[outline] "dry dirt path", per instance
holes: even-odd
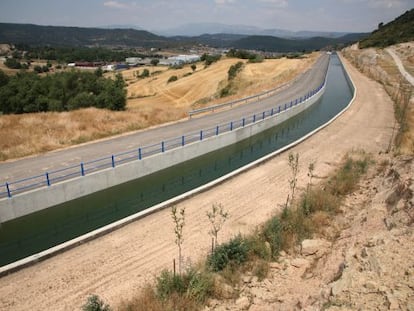
[[[395,62],[401,74],[410,84],[414,86],[414,78],[411,74],[407,72],[400,58],[399,57],[392,48],[386,48],[388,49],[384,49],[388,52]]]
[[[167,209],[135,222],[112,233],[30,267],[0,279],[0,310],[74,310],[83,304],[89,294],[95,293],[115,307],[121,300],[130,298],[146,281],[150,281],[164,268],[171,268],[172,259],[177,256],[177,249],[174,243],[173,227],[169,209]],[[208,223],[205,213],[210,208],[212,203],[221,203],[231,216],[218,237],[223,241],[240,232],[248,232],[275,212],[285,200],[288,192],[288,180],[289,174],[286,152],[216,187],[182,202],[177,207],[186,207],[186,225],[184,229],[184,238],[183,253],[193,261],[203,258],[209,249],[210,241]],[[301,169],[299,179],[299,185],[306,185],[306,168],[310,162],[316,160],[316,174],[322,177],[332,170],[348,150],[361,148],[372,153],[384,151],[389,143],[392,132],[393,117],[392,102],[379,84],[365,77],[345,62],[358,88],[358,94],[356,100],[349,110],[329,126],[301,144],[291,150],[300,154]]]

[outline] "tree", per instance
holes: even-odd
[[[140,75],[141,78],[144,78],[149,77],[150,73],[148,69],[144,69],[142,73]]]
[[[151,60],[151,64],[154,66],[157,66],[159,62],[159,61],[160,60],[155,58]]]
[[[213,248],[215,248],[218,244],[218,234],[228,217],[228,212],[224,211],[224,210],[221,204],[213,204],[210,212],[209,210],[206,214],[208,218],[211,225],[211,229],[209,233],[213,238]]]
[[[103,75],[103,71],[101,67],[99,67],[95,70],[94,74],[98,77],[102,77]]]
[[[197,67],[196,64],[192,64],[191,67],[191,68],[193,71],[194,72],[195,71]]]
[[[297,152],[295,155],[291,153],[290,153],[288,158],[289,162],[289,166],[291,170],[292,174],[292,178],[289,181],[289,183],[291,191],[291,203],[294,199],[294,197],[297,184],[297,177],[299,170],[299,155]]]
[[[181,275],[182,269],[182,265],[183,261],[182,254],[182,245],[184,241],[183,234],[183,230],[185,223],[185,208],[182,208],[178,211],[176,206],[173,206],[171,212],[174,224],[175,243],[178,247],[179,255],[179,272]]]
[[[0,87],[7,85],[8,81],[9,83],[9,78],[7,74],[5,73],[3,72],[5,71],[0,70]]]
[[[19,62],[14,58],[6,58],[6,62],[5,60],[4,65],[11,69],[21,69],[22,67],[21,63]]]

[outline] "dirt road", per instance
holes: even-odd
[[[171,268],[172,259],[177,256],[177,248],[174,243],[173,226],[169,210],[165,210],[138,221],[107,235],[33,266],[0,279],[0,310],[73,310],[78,308],[85,302],[87,295],[95,292],[114,307],[123,299],[129,299],[146,281],[150,281],[164,268]],[[261,165],[226,182],[215,188],[195,196],[179,204],[179,208],[186,207],[186,225],[184,229],[183,254],[194,262],[204,257],[209,249],[210,239],[207,233],[209,229],[206,213],[213,203],[221,203],[231,216],[218,237],[223,241],[240,232],[248,232],[278,210],[280,205],[285,201],[288,191],[288,181],[289,173],[286,153],[272,159]],[[306,169],[309,163],[316,160],[316,175],[322,178],[332,170],[348,150],[362,148],[368,152],[377,153],[385,150],[389,143],[392,131],[393,119],[392,103],[380,85],[365,77],[345,62],[358,89],[358,94],[356,100],[349,110],[329,126],[292,150],[300,154],[300,169],[299,185],[306,185]]]

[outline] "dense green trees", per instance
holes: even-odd
[[[52,111],[64,111],[90,107],[104,108],[114,110],[124,110],[126,105],[126,92],[124,88],[125,84],[121,75],[117,75],[115,80],[103,78],[101,74],[97,71],[96,73],[75,71],[58,73],[41,77],[34,73],[21,72],[13,76],[8,77],[4,72],[0,71],[0,111],[5,114],[16,114],[33,112]]]
[[[20,63],[17,59],[13,58],[6,58],[6,62],[5,60],[4,65],[8,67],[8,68],[15,69],[27,69],[29,68],[29,64],[27,63]]]
[[[163,56],[155,53],[149,55],[137,52],[133,49],[118,49],[118,50],[101,47],[68,47],[46,46],[32,46],[20,44],[17,44],[14,53],[15,58],[28,60],[33,59],[42,59],[56,61],[59,63],[66,63],[79,61],[96,62],[123,62],[128,57],[142,57],[140,58],[150,57],[154,59],[159,59]]]
[[[205,62],[205,66],[208,66],[215,62],[216,62],[221,59],[221,55],[219,54],[213,55],[205,53],[201,56],[200,60]]]

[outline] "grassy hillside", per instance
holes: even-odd
[[[360,41],[360,48],[377,47],[386,47],[395,44],[414,40],[414,9],[411,9],[391,22],[385,25],[380,24],[378,29],[373,32],[370,36]]]

